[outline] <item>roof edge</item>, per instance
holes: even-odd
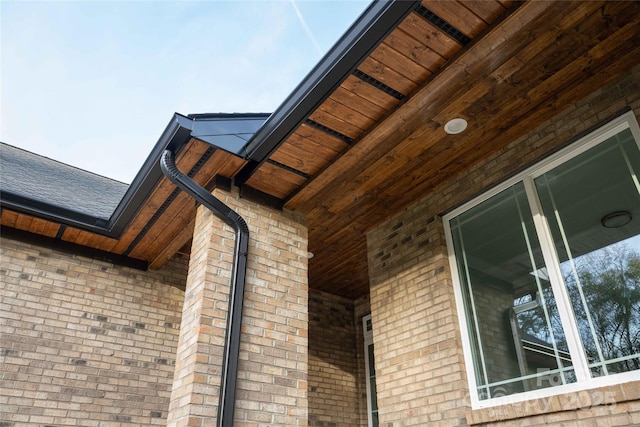
[[[253,173],[282,143],[357,67],[404,18],[420,4],[419,0],[403,1],[380,1],[372,2],[362,14],[269,118],[244,147],[244,155],[250,162],[236,175],[236,183],[242,184],[248,180]]]
[[[139,171],[111,216],[109,222],[109,231],[114,235],[120,235],[139,210],[149,195],[151,191],[163,177],[159,164],[160,157],[165,150],[169,149],[176,153],[191,139],[192,119],[175,112],[171,119]]]
[[[163,176],[158,163],[161,155],[167,147],[177,152],[191,139],[192,120],[175,112],[172,118],[144,163],[113,212],[106,218],[86,214],[60,206],[42,202],[31,198],[5,191],[0,191],[0,207],[95,233],[113,238],[119,238],[126,227],[137,213],[152,190]]]

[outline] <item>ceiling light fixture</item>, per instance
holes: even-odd
[[[445,123],[444,128],[445,132],[452,135],[462,133],[466,129],[468,124],[466,120],[461,118],[455,118]]]
[[[601,220],[602,225],[606,228],[618,228],[623,226],[627,224],[632,220],[632,216],[630,212],[626,211],[615,211],[604,216]]]

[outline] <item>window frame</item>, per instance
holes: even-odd
[[[378,399],[372,393],[370,382],[371,374],[371,368],[369,362],[369,346],[374,346],[374,360],[375,358],[375,348],[373,340],[373,327],[371,314],[362,317],[364,344],[365,379],[367,402],[367,413],[368,427],[373,427],[373,416],[372,399]],[[367,325],[368,321],[371,325],[371,330],[367,330]]]
[[[461,336],[472,409],[481,409],[607,386],[640,380],[640,370],[595,377],[590,376],[588,364],[574,317],[567,289],[563,281],[558,258],[553,242],[549,226],[542,212],[542,207],[535,191],[534,179],[625,130],[629,129],[640,151],[640,130],[634,111],[628,111],[539,162],[493,187],[479,196],[465,203],[444,215],[443,220],[450,269],[454,287],[454,294]],[[471,342],[458,269],[454,248],[450,221],[459,215],[518,183],[523,182],[534,222],[535,229],[549,273],[560,317],[563,325],[577,380],[573,383],[522,392],[483,400],[479,399]]]

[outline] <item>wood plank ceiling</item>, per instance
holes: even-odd
[[[640,2],[612,1],[545,1],[515,2],[511,0],[426,0],[416,6],[326,98],[240,183],[244,186],[281,200],[285,208],[306,213],[309,222],[309,250],[316,255],[310,262],[309,284],[313,288],[353,298],[369,293],[365,233],[481,159],[489,155],[640,62]],[[160,267],[191,238],[195,203],[163,178],[120,238],[113,239],[2,209],[2,224],[150,262],[151,267]],[[177,159],[180,170],[191,171],[196,182],[207,187],[215,175],[233,178],[248,162],[193,138]],[[455,116],[469,120],[469,127],[463,135],[445,135],[443,124]]]
[[[638,2],[590,2],[437,1],[425,0],[412,12],[385,39],[269,158],[245,183],[284,200],[286,208],[308,214],[310,251],[315,255],[310,264],[310,287],[353,298],[368,293],[366,232],[489,154],[497,150],[629,68],[640,63],[640,10]],[[463,117],[471,123],[464,135],[448,136],[443,130],[444,123],[453,117]]]

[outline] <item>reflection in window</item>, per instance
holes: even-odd
[[[585,145],[572,156],[529,171],[508,188],[447,219],[465,318],[478,398],[480,400],[582,381],[640,369],[640,184],[636,174],[640,169],[640,151],[628,125],[597,144]],[[542,219],[534,223],[537,214]]]
[[[555,299],[544,271],[544,261],[522,183],[518,183],[450,221],[464,299],[474,362],[479,397],[483,399],[576,381],[557,311]]]
[[[636,172],[640,170],[640,156],[631,131],[627,129],[599,145],[542,175],[535,180],[541,203],[552,233],[565,284],[568,290],[579,331],[592,374],[597,376],[640,369],[640,237],[640,224],[639,220],[640,192]]]

